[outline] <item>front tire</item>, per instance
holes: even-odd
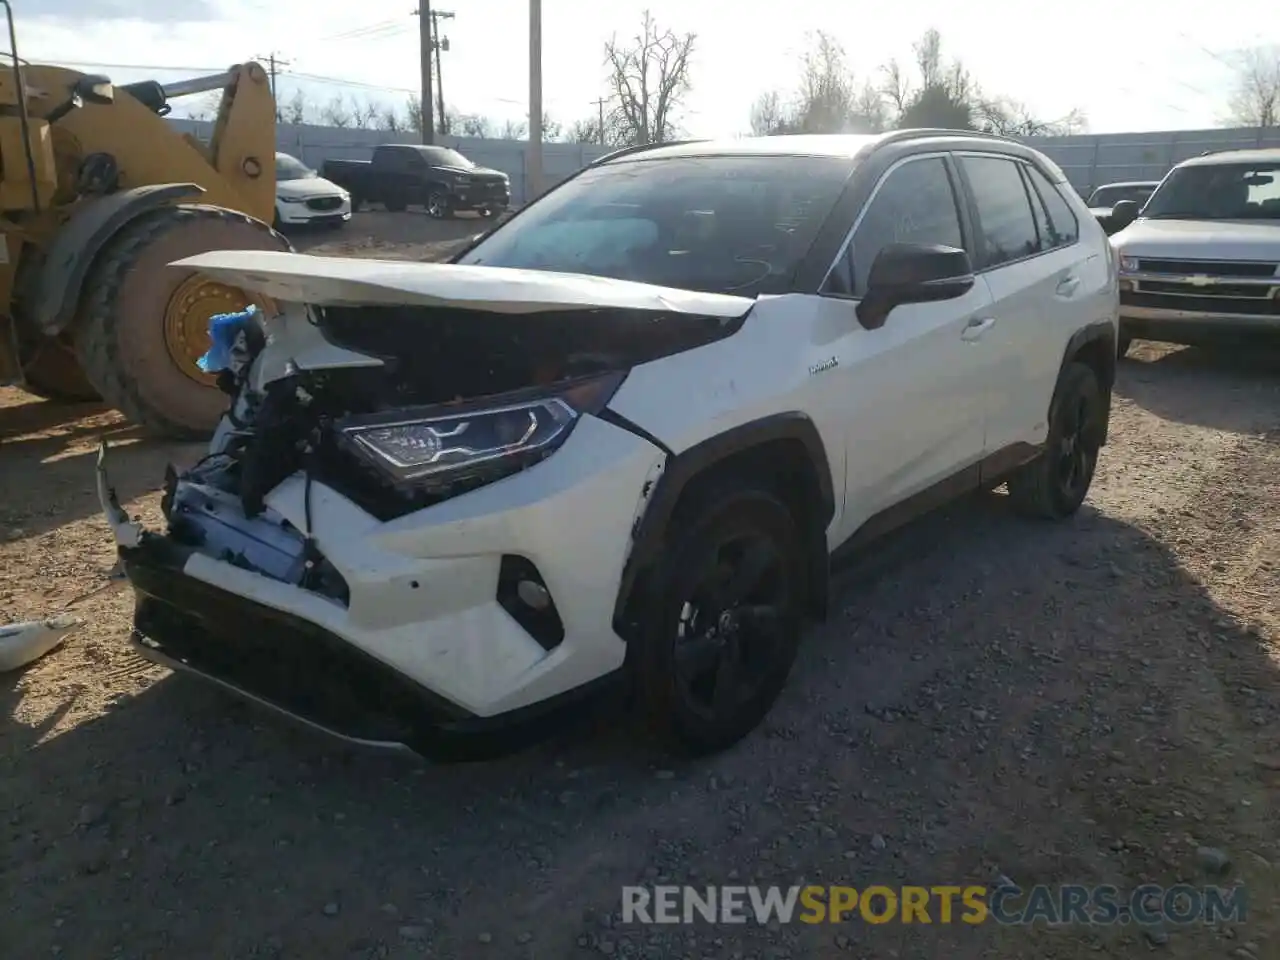
[[[702,755],[725,749],[749,734],[770,710],[784,686],[796,654],[803,618],[806,565],[801,532],[791,511],[771,492],[742,485],[719,489],[678,514],[671,527],[676,533],[657,571],[653,595],[638,638],[636,666],[640,705],[653,731],[671,748],[683,754]]]
[[[173,261],[213,250],[291,250],[290,242],[262,222],[234,211],[211,206],[183,205],[160,208],[128,225],[104,247],[84,288],[75,336],[76,355],[86,376],[104,400],[150,434],[171,439],[203,439],[213,431],[228,403],[212,377],[200,371],[195,361],[208,347],[208,320],[213,314],[240,310],[257,301],[238,289],[204,278],[195,271],[169,267]]]
[[[1022,515],[1046,519],[1063,519],[1074,514],[1086,498],[1095,472],[1107,415],[1105,394],[1093,368],[1078,362],[1070,362],[1061,375],[1053,404],[1045,450],[1007,482],[1013,507]]]

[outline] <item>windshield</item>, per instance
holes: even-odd
[[[295,180],[311,178],[318,176],[316,171],[309,168],[299,160],[287,154],[276,154],[276,177],[277,181]]]
[[[458,259],[462,263],[587,274],[706,292],[731,292],[745,296],[786,291],[791,276],[830,213],[852,169],[848,159],[793,156],[719,156],[626,161],[590,168],[545,196]]]
[[[1240,163],[1187,166],[1173,170],[1149,200],[1143,212],[1144,217],[1203,220],[1261,220],[1280,221],[1280,161],[1268,163]]]
[[[436,166],[451,167],[470,169],[474,167],[474,163],[455,150],[449,148],[435,147],[429,147],[422,149],[429,163]]]
[[[1115,185],[1100,187],[1090,196],[1088,203],[1089,207],[1112,207],[1117,203],[1123,201],[1133,201],[1141,205],[1150,197],[1155,188],[1155,184],[1147,185]]]

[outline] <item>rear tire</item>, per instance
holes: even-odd
[[[175,360],[166,337],[166,315],[175,292],[197,272],[167,266],[174,261],[205,252],[224,249],[291,250],[289,241],[260,221],[234,211],[200,204],[164,207],[126,226],[104,249],[95,264],[84,289],[75,337],[76,353],[83,371],[103,399],[150,434],[173,439],[203,439],[212,432],[228,404],[226,396],[213,384],[213,378],[200,376],[198,369],[187,370]],[[200,331],[200,342],[207,346],[207,333]]]
[[[723,486],[679,512],[672,526],[674,535],[655,577],[654,591],[637,642],[635,667],[640,706],[654,731],[673,751],[698,756],[723,750],[749,734],[769,712],[784,686],[796,654],[803,617],[806,565],[801,532],[791,511],[773,493],[741,484]]]
[[[1093,368],[1078,362],[1070,362],[1063,371],[1054,398],[1045,450],[1010,479],[1007,484],[1013,508],[1023,515],[1037,518],[1059,520],[1073,515],[1082,504],[1090,488],[1101,446],[1106,415],[1105,396]]]
[[[86,377],[72,348],[59,340],[50,338],[44,340],[35,346],[29,359],[24,359],[23,370],[26,391],[47,400],[68,403],[84,403],[101,400],[100,395]]]

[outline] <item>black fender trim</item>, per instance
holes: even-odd
[[[776,414],[743,424],[703,441],[668,459],[643,515],[632,535],[633,546],[624,569],[614,610],[614,627],[620,637],[629,641],[633,633],[630,627],[632,603],[645,575],[654,569],[665,543],[667,530],[680,497],[695,478],[735,455],[775,441],[792,440],[800,442],[810,458],[817,478],[819,501],[812,530],[807,531],[811,546],[811,584],[814,594],[812,605],[814,614],[821,617],[826,608],[828,559],[826,530],[835,514],[833,478],[825,446],[814,422],[804,413],[790,412]]]
[[[64,332],[74,320],[82,287],[99,252],[119,231],[142,215],[169,203],[193,198],[206,191],[194,182],[145,186],[122,191],[92,201],[70,219],[56,235],[34,281],[30,317],[44,335],[52,337]]]
[[[1094,344],[1101,344],[1103,361],[1102,381],[1101,386],[1107,400],[1107,416],[1102,426],[1102,444],[1106,444],[1109,432],[1110,400],[1115,381],[1118,356],[1118,344],[1116,327],[1109,320],[1104,320],[1091,323],[1077,330],[1070,338],[1064,351],[1059,373],[1059,380],[1068,363],[1072,362],[1087,348]],[[1051,419],[1053,412],[1052,406],[1057,400],[1056,385],[1049,415]]]

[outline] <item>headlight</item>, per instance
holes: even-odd
[[[303,197],[288,197],[282,196],[278,198],[281,202],[291,204],[302,204],[306,203],[307,198]]]
[[[464,483],[497,479],[540,461],[561,446],[582,414],[599,412],[616,392],[625,375],[616,373],[564,384],[555,394],[522,392],[463,403],[406,409],[370,416],[353,417],[336,424],[340,443],[397,487],[434,491]]]
[[[465,186],[471,183],[470,177],[465,175],[457,175],[454,182],[458,185]]]
[[[1123,273],[1133,273],[1138,272],[1139,268],[1138,258],[1123,255],[1119,258],[1120,270]]]

